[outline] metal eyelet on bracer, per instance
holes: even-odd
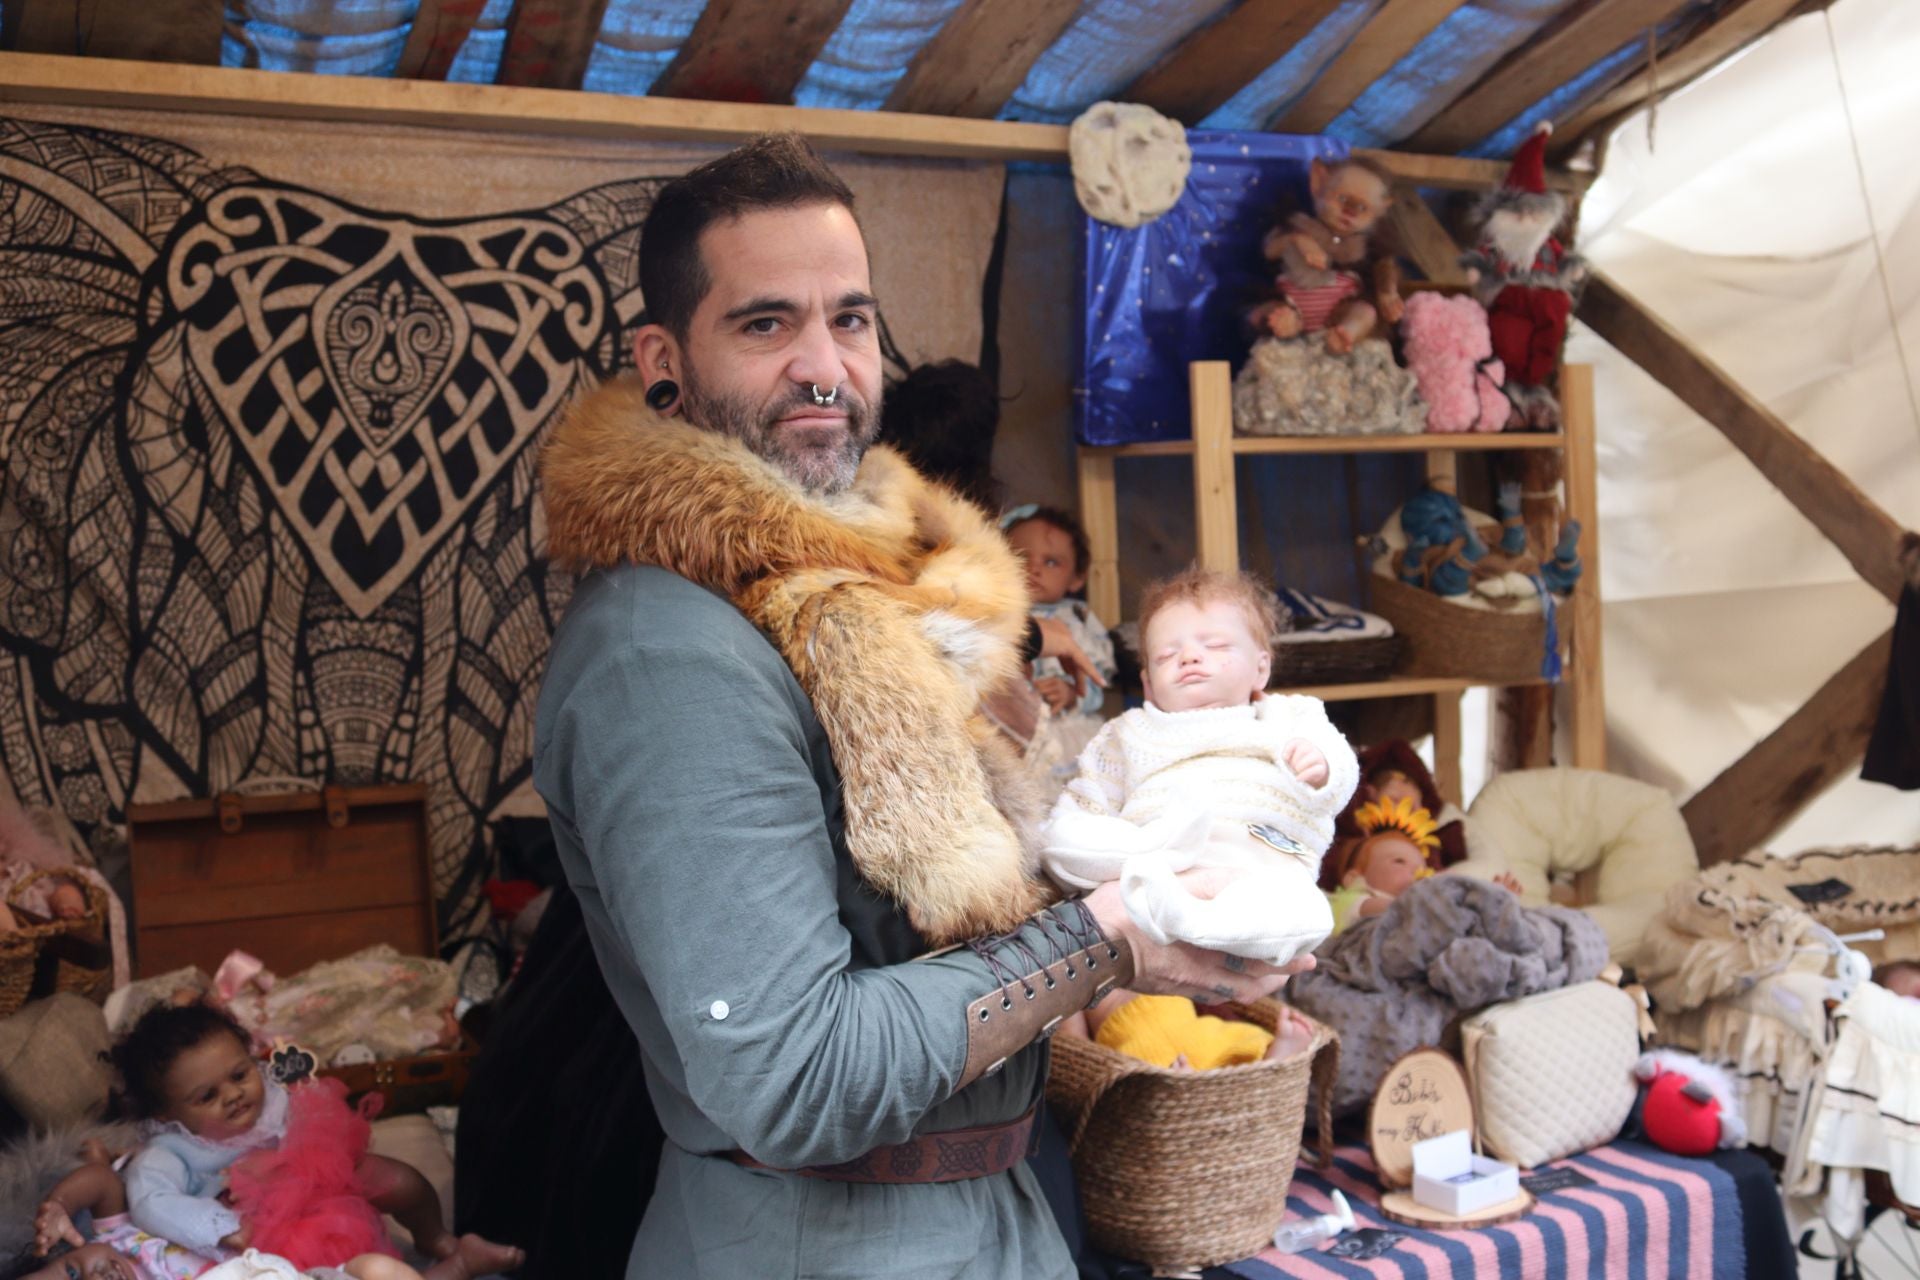
[[[979,1020],[985,1022],[989,1020],[989,1010],[983,1007],[983,1008],[979,1010]]]

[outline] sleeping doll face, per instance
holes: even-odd
[[[1367,838],[1356,852],[1354,859],[1354,873],[1377,894],[1392,897],[1405,892],[1420,876],[1426,865],[1424,856],[1418,845],[1398,832],[1384,831]]]
[[[1256,639],[1241,605],[1229,600],[1213,600],[1198,604],[1185,601],[1164,605],[1149,616],[1141,638],[1144,654],[1143,681],[1148,699],[1161,711],[1174,712],[1248,705],[1265,687],[1270,675],[1271,653]]]
[[[1367,780],[1370,801],[1408,801],[1416,807],[1424,807],[1425,801],[1419,786],[1403,771],[1392,768],[1382,768],[1371,774]]]

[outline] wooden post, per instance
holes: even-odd
[[[1602,771],[1606,769],[1606,749],[1600,584],[1601,569],[1598,530],[1594,387],[1593,367],[1573,363],[1562,368],[1561,392],[1569,514],[1583,525],[1580,548],[1584,568],[1573,594],[1574,606],[1568,675],[1572,766]]]
[[[1491,767],[1497,772],[1515,769],[1548,767],[1553,761],[1553,708],[1556,690],[1552,686],[1528,685],[1496,689],[1493,701],[1493,726],[1490,745]],[[1539,554],[1554,546],[1564,513],[1560,495],[1564,460],[1562,450],[1526,450],[1517,460],[1522,493],[1522,515],[1527,525],[1529,548]]]
[[[1463,804],[1463,773],[1461,760],[1463,741],[1461,691],[1456,690],[1437,693],[1433,697],[1434,715],[1433,747],[1435,784],[1443,799],[1458,805]]]
[[[1194,448],[1193,462],[1198,563],[1204,568],[1235,573],[1240,567],[1236,476],[1233,450],[1232,393],[1230,367],[1225,361],[1202,361],[1189,366]]]
[[[1108,453],[1083,448],[1078,451],[1079,516],[1088,540],[1090,555],[1086,588],[1088,604],[1095,615],[1109,627],[1118,625],[1123,618],[1118,563],[1119,540],[1114,456]]]

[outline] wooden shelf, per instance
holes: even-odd
[[[1343,684],[1276,686],[1267,691],[1274,694],[1310,695],[1328,702],[1365,700],[1404,696],[1433,695],[1456,695],[1473,688],[1500,688],[1542,684],[1544,680],[1502,681],[1479,680],[1454,677],[1391,677],[1383,679]]]
[[[1233,437],[1229,448],[1234,455],[1473,452],[1564,448],[1567,440],[1563,433],[1511,433],[1477,434],[1409,434],[1405,435]],[[1121,457],[1192,456],[1195,442],[1185,439],[1108,446],[1081,446],[1083,452],[1098,456]]]

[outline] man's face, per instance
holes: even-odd
[[[861,457],[879,430],[882,383],[876,314],[864,241],[849,209],[836,204],[817,204],[788,209],[756,211],[708,226],[698,243],[712,285],[694,313],[683,346],[683,410],[690,423],[737,438],[811,492],[831,495],[851,485]],[[831,405],[816,405],[813,388],[838,392]]]

